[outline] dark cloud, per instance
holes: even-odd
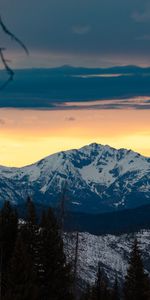
[[[121,67],[117,67],[106,69],[94,69],[76,68],[65,66],[64,67],[51,69],[41,69],[19,70],[15,72],[15,77],[13,82],[0,92],[0,107],[7,107],[25,109],[67,110],[102,109],[126,109],[130,108],[143,109],[150,109],[149,101],[150,99],[150,68],[140,68],[132,66]],[[75,121],[75,119],[71,116],[65,120],[70,122]],[[1,70],[0,75],[0,84],[4,73]]]
[[[67,116],[66,121],[73,122],[76,120],[74,117],[68,117]]]
[[[59,56],[72,57],[72,64],[74,63],[73,59],[74,55],[81,56],[80,64],[96,64],[95,57],[98,56],[101,58],[101,62],[106,59],[107,54],[108,63],[112,62],[112,57],[116,57],[121,63],[123,57],[129,58],[136,57],[142,62],[146,58],[150,58],[150,43],[148,43],[146,38],[141,41],[140,37],[144,36],[148,37],[150,33],[150,29],[147,22],[150,22],[150,9],[149,0],[133,0],[135,1],[127,0],[126,1],[120,0],[68,0],[28,0],[24,1],[16,0],[1,0],[0,6],[0,10],[8,26],[13,30],[16,35],[23,40],[30,50],[30,52],[37,53],[41,53],[41,57],[37,63],[37,66],[42,64],[41,62],[45,53],[59,54]],[[47,65],[50,65],[51,61],[47,59]],[[12,47],[11,42],[8,47]],[[58,61],[61,63],[61,59]]]

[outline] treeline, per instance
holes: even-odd
[[[0,256],[0,299],[7,300],[57,300],[61,299],[68,300],[73,300],[73,278],[70,265],[66,262],[66,258],[63,249],[63,243],[60,230],[59,230],[55,216],[50,208],[45,212],[43,212],[40,222],[37,222],[36,212],[32,200],[28,197],[27,204],[27,212],[25,221],[19,221],[17,213],[11,206],[9,202],[6,201],[0,213],[0,247],[1,251]]]
[[[120,287],[118,282],[117,273],[113,287],[110,288],[110,284],[103,271],[99,262],[95,284],[91,286],[89,284],[82,292],[77,289],[77,274],[74,273],[75,269],[72,265],[67,262],[64,252],[62,233],[62,228],[60,228],[53,212],[50,208],[43,212],[41,218],[37,220],[36,212],[34,204],[29,197],[26,204],[26,218],[20,221],[16,210],[11,206],[9,202],[5,202],[3,207],[0,212],[0,300],[79,300],[150,300],[150,280],[148,274],[145,273],[137,240],[134,241],[131,251],[128,269],[123,285]],[[74,262],[78,259],[75,257]]]
[[[65,217],[65,227],[68,231],[72,231],[77,229],[81,232],[88,232],[95,235],[118,234],[136,232],[140,231],[142,229],[150,229],[150,205],[145,205],[130,209],[126,209],[121,211],[117,211],[97,214],[91,214],[75,212],[68,212]]]

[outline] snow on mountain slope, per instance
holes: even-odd
[[[150,230],[144,230],[135,234],[125,234],[117,236],[113,235],[96,236],[88,233],[79,233],[79,239],[78,262],[77,267],[78,273],[78,277],[82,279],[84,283],[94,283],[96,275],[98,264],[100,262],[102,268],[112,284],[115,278],[116,272],[118,276],[119,281],[122,282],[127,270],[131,247],[135,237],[136,236],[138,240],[140,249],[142,250],[142,256],[144,264],[145,270],[150,274],[150,259],[149,255],[150,251]],[[66,253],[68,257],[73,260],[73,256],[75,253],[75,248],[76,234],[68,234],[64,236]]]
[[[58,206],[65,185],[67,195],[66,208],[75,211],[90,212],[97,213],[112,210],[139,206],[145,204],[150,203],[150,159],[142,156],[130,150],[123,149],[117,150],[111,147],[95,144],[91,144],[80,149],[67,151],[54,154],[32,165],[21,168],[12,168],[0,167],[0,200],[9,199],[17,203],[22,203],[26,198],[29,193],[38,202],[54,206]]]

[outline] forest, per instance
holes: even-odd
[[[71,264],[66,256],[63,241],[64,233],[62,228],[62,224],[51,208],[42,211],[40,221],[37,215],[34,203],[29,196],[26,202],[26,215],[24,219],[20,219],[18,215],[17,209],[12,206],[9,201],[5,202],[0,212],[0,299],[7,300],[61,300],[122,300],[146,300],[150,299],[150,277],[145,273],[142,258],[142,254],[139,248],[137,239],[134,240],[131,251],[127,272],[122,286],[119,285],[117,273],[113,286],[110,283],[103,271],[100,260],[97,269],[97,273],[94,285],[87,284],[79,288],[78,283],[77,264],[79,252],[75,251]]]

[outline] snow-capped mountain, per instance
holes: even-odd
[[[97,213],[119,209],[131,208],[150,203],[150,159],[130,150],[122,149],[117,150],[111,147],[97,144],[91,144],[80,149],[67,151],[54,154],[32,165],[21,168],[14,168],[0,167],[0,201],[9,200],[17,204],[21,204],[26,200],[27,195],[31,195],[36,202],[57,207],[59,206],[63,195],[65,192],[65,205],[68,210],[80,212]]]

